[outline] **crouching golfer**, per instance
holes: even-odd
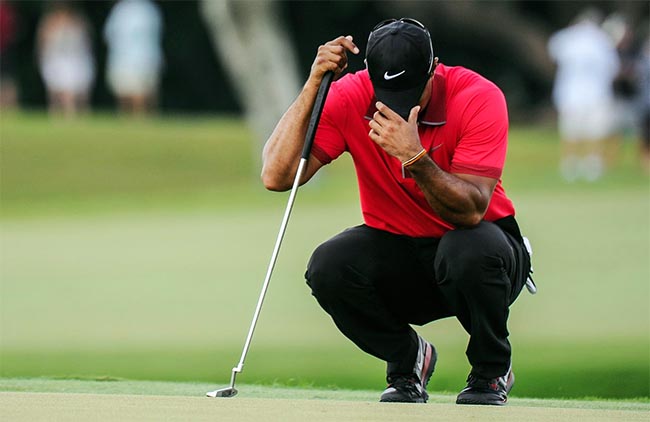
[[[530,259],[514,217],[515,211],[500,182],[507,146],[508,118],[503,93],[491,82],[466,68],[445,66],[434,55],[429,32],[421,23],[407,18],[379,23],[370,33],[366,53],[367,69],[341,78],[331,86],[302,183],[306,182],[322,167],[346,152],[352,156],[357,174],[364,224],[348,229],[316,248],[305,275],[314,296],[344,335],[364,351],[387,362],[387,388],[380,397],[383,402],[427,402],[426,388],[438,357],[435,348],[416,333],[410,324],[421,325],[454,315],[470,335],[466,353],[472,368],[466,386],[457,397],[457,404],[504,404],[514,381],[507,325],[509,307],[523,288],[530,271]],[[340,74],[347,66],[347,53],[360,53],[350,36],[337,38],[319,48],[308,79],[297,99],[284,114],[265,146],[262,178],[267,190],[283,191],[291,188],[319,84],[326,70]]]

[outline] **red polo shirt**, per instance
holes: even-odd
[[[333,83],[326,101],[312,150],[312,155],[326,165],[346,151],[352,156],[357,174],[362,212],[365,222],[368,226],[394,233],[417,237],[439,237],[455,227],[440,218],[429,205],[413,178],[403,177],[401,163],[397,158],[391,156],[369,138],[369,121],[375,110],[374,90],[366,70],[347,75]],[[474,72],[461,67],[449,67],[441,64],[436,67],[430,102],[420,115],[419,134],[422,145],[441,169],[449,173],[469,174],[499,179],[484,218],[489,222],[514,214],[514,208],[504,191],[500,179],[506,155],[508,123],[507,109],[504,96],[496,85]]]

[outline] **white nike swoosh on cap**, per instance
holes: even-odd
[[[405,73],[405,70],[404,70],[400,72],[392,75],[389,75],[388,71],[385,72],[384,77],[385,80],[390,80],[395,78]]]

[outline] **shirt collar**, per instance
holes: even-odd
[[[446,124],[446,77],[436,72],[434,76],[432,87],[432,95],[429,103],[423,115],[420,116],[419,123],[430,126],[440,126]],[[365,115],[366,119],[371,120],[373,115],[377,110],[375,104],[377,100],[374,96]]]

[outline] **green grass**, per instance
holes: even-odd
[[[372,391],[273,387],[239,384],[239,394],[234,398],[207,398],[202,396],[215,385],[205,383],[139,382],[116,380],[90,380],[0,379],[0,405],[3,409],[3,416],[13,421],[54,420],[119,420],[123,421],[158,420],[202,420],[259,421],[260,417],[267,421],[382,421],[431,419],[450,422],[473,420],[487,421],[526,420],[531,422],[562,421],[571,422],[585,420],[592,422],[627,421],[646,421],[650,409],[649,401],[551,400],[512,398],[505,407],[482,406],[454,406],[455,394],[432,394],[426,405],[377,403],[377,393]]]
[[[58,213],[64,214],[117,209],[121,207],[146,209],[176,202],[178,198],[188,200],[217,192],[235,195],[237,184],[249,184],[253,169],[250,134],[238,120],[226,118],[211,120],[205,119],[133,120],[104,116],[85,120],[63,121],[30,115],[10,115],[1,117],[1,136],[2,177],[0,181],[3,214],[14,217]]]
[[[533,344],[517,350],[516,368],[517,382],[511,397],[534,397],[575,398],[596,397],[613,399],[648,398],[642,393],[647,381],[647,367],[641,358],[647,350],[639,346],[621,353],[617,345],[603,344],[557,345],[545,348],[545,359],[537,355],[529,356],[542,346]],[[230,371],[239,358],[240,351],[232,347],[228,350],[207,346],[203,349],[150,350],[94,351],[78,350],[37,352],[31,351],[8,354],[3,358],[12,371],[6,371],[4,376],[37,377],[43,376],[58,377],[63,376],[84,379],[96,377],[154,380],[200,381],[226,385],[229,380]],[[285,347],[277,345],[271,349],[264,340],[255,341],[243,372],[238,378],[243,382],[269,386],[278,385],[305,388],[321,388],[374,390],[376,396],[384,388],[383,365],[338,342],[330,346],[307,346],[294,342]],[[463,357],[463,344],[440,347],[441,355],[440,365],[428,389],[438,392],[456,393],[463,388],[468,369]]]
[[[225,386],[216,386],[212,383],[202,382],[132,381],[113,378],[93,379],[17,379],[0,379],[0,392],[67,393],[136,395],[153,396],[174,396],[201,397],[207,392]],[[356,401],[377,402],[377,392],[366,390],[352,390],[325,388],[293,387],[274,385],[270,386],[238,383],[236,386],[238,391],[235,401],[241,398],[254,399],[268,398],[275,399]],[[557,400],[549,399],[543,400],[528,398],[509,398],[509,405],[516,406],[588,409],[631,410],[650,411],[650,403],[649,399],[623,400]],[[437,393],[430,396],[429,403],[453,403],[457,394]]]
[[[56,420],[136,421],[147,420],[197,420],[259,421],[261,417],[266,421],[366,421],[425,420],[434,417],[438,421],[457,422],[471,420],[491,421],[524,420],[532,422],[561,421],[571,422],[586,420],[591,422],[628,421],[647,421],[648,403],[601,401],[511,400],[508,406],[458,406],[453,403],[454,396],[433,394],[428,404],[379,403],[368,392],[265,388],[245,385],[238,397],[227,399],[210,399],[196,395],[198,389],[207,385],[183,385],[167,383],[109,383],[115,385],[105,388],[108,383],[72,382],[64,381],[53,387],[66,392],[0,392],[0,405],[6,418],[13,421]],[[137,394],[106,393],[110,390],[141,390]],[[193,388],[192,395],[176,395],[182,391],[187,392]],[[82,393],[70,392],[82,388]]]
[[[240,355],[288,195],[265,192],[257,180],[256,145],[240,121],[231,119],[164,119],[133,121],[104,116],[62,123],[37,115],[1,115],[0,120],[0,224],[0,377],[103,377],[142,380],[201,381],[225,385]],[[650,194],[648,180],[636,166],[634,145],[625,143],[616,163],[600,184],[564,184],[556,173],[557,141],[554,131],[542,128],[513,128],[505,178],[506,189],[517,205],[520,224],[533,243],[538,296],[523,294],[511,310],[510,328],[517,382],[513,397],[557,397],[648,398],[650,394],[650,319],[648,313],[650,291]],[[302,276],[313,247],[346,227],[361,222],[351,161],[344,157],[300,191],[241,382],[251,384],[379,390],[384,384],[382,363],[360,352],[341,336],[310,295]],[[439,348],[441,360],[430,388],[454,393],[462,387],[469,368],[464,356],[467,336],[453,319],[417,328]]]

